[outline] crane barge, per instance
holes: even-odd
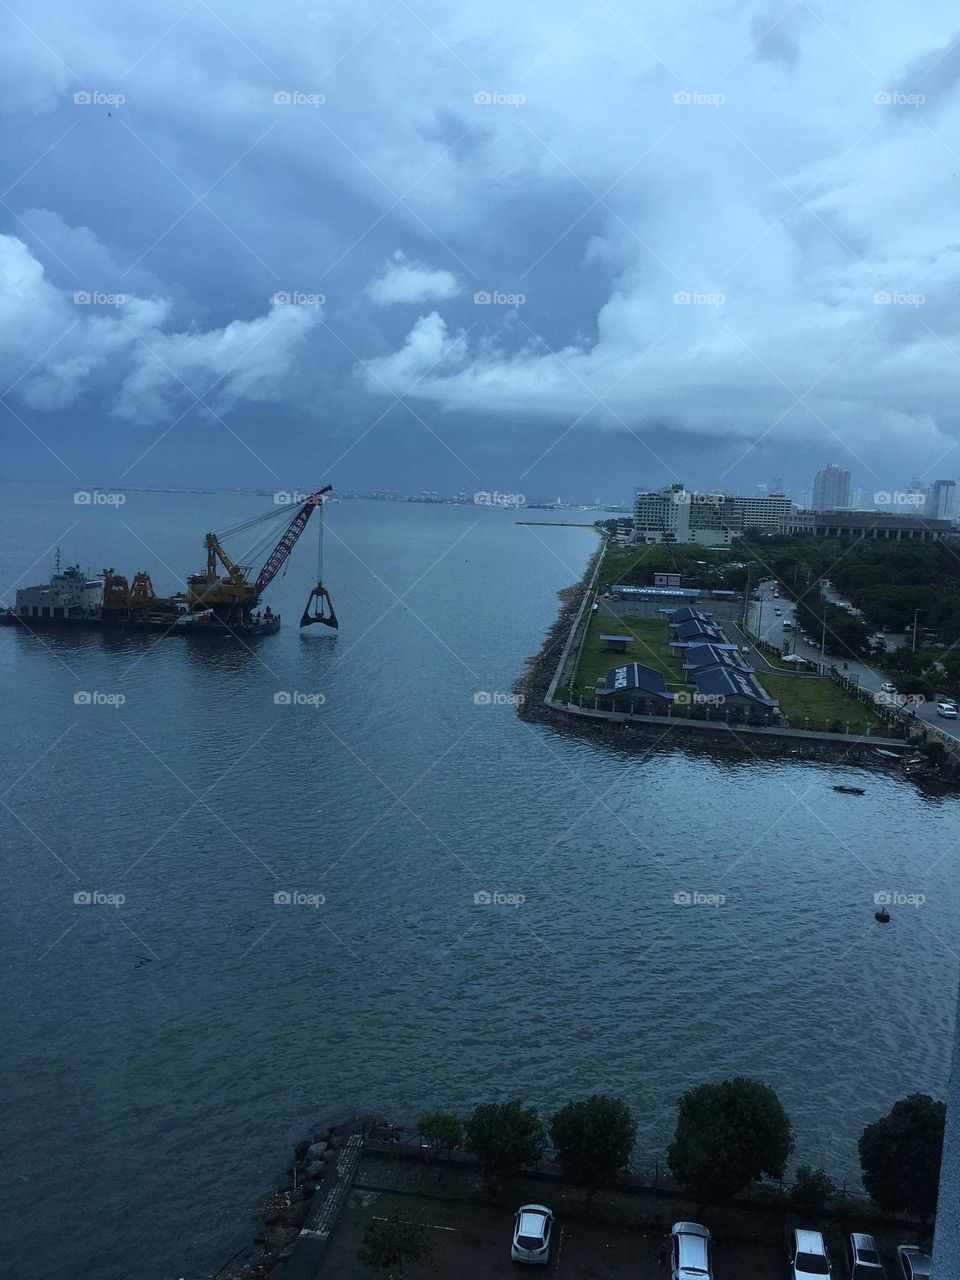
[[[186,592],[167,597],[157,596],[149,574],[139,571],[131,582],[108,567],[98,575],[83,574],[78,564],[61,568],[58,550],[54,573],[47,584],[17,589],[15,606],[0,613],[0,624],[20,625],[29,630],[50,626],[124,629],[169,634],[213,634],[255,637],[279,631],[281,619],[269,606],[261,610],[262,595],[283,568],[315,511],[321,509],[330,484],[308,495],[221,531],[205,533],[206,570],[188,576]],[[239,557],[231,553],[225,544],[244,533],[252,533],[254,540]],[[329,616],[313,615],[309,620],[338,625],[330,603]],[[310,594],[329,601],[329,593],[320,581]],[[261,569],[254,575],[254,568],[265,554]],[[278,522],[284,526],[277,539]]]

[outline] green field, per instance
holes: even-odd
[[[849,719],[851,733],[864,733],[868,722],[868,709],[828,677],[805,678],[765,674],[760,677],[762,683],[771,695],[779,699],[782,712],[789,718],[792,728],[822,731],[826,724],[840,723],[842,729]],[[884,733],[883,723],[879,716],[871,718],[875,732]],[[804,725],[809,718],[809,726]]]
[[[663,673],[671,691],[691,688],[682,669],[682,661],[673,655],[668,645],[669,630],[664,620],[639,618],[621,619],[596,614],[590,620],[573,694],[593,694],[597,683],[604,683],[608,669],[631,662],[638,662]],[[600,638],[601,634],[621,634],[633,637],[625,656],[604,652]]]

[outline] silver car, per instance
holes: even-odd
[[[897,1251],[899,1269],[898,1276],[905,1280],[930,1280],[932,1273],[932,1261],[930,1255],[917,1245],[899,1245]]]
[[[554,1217],[548,1207],[537,1204],[522,1205],[517,1212],[511,1250],[511,1259],[516,1262],[538,1265],[547,1265],[549,1258],[550,1241]]]
[[[886,1280],[886,1274],[875,1239],[871,1234],[854,1233],[847,1237],[846,1248],[847,1271],[851,1280]]]
[[[692,1222],[678,1222],[673,1227],[671,1233],[671,1280],[712,1280],[711,1255],[711,1233],[705,1226]]]

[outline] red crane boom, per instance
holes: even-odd
[[[332,490],[332,486],[328,485],[309,496],[297,512],[265,563],[255,583],[255,593],[258,598],[280,570],[305,528],[315,508],[322,505],[323,495]]]

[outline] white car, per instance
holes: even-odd
[[[932,1261],[930,1255],[918,1246],[914,1245],[900,1245],[897,1250],[898,1270],[898,1280],[928,1280],[932,1274]]]
[[[522,1205],[517,1212],[511,1250],[511,1259],[516,1262],[538,1265],[548,1264],[551,1234],[554,1219],[551,1211],[547,1207],[537,1204]]]
[[[936,710],[938,715],[944,718],[958,718],[958,711],[955,704],[947,702],[938,702]]]
[[[705,1226],[692,1222],[678,1222],[671,1229],[671,1280],[712,1280],[711,1257],[711,1233]]]
[[[894,683],[888,681],[881,684],[881,692],[890,693],[896,693],[896,687]]]
[[[790,1280],[813,1280],[820,1277],[832,1277],[832,1271],[822,1234],[818,1231],[798,1229],[788,1231],[787,1242],[787,1254],[790,1267]]]

